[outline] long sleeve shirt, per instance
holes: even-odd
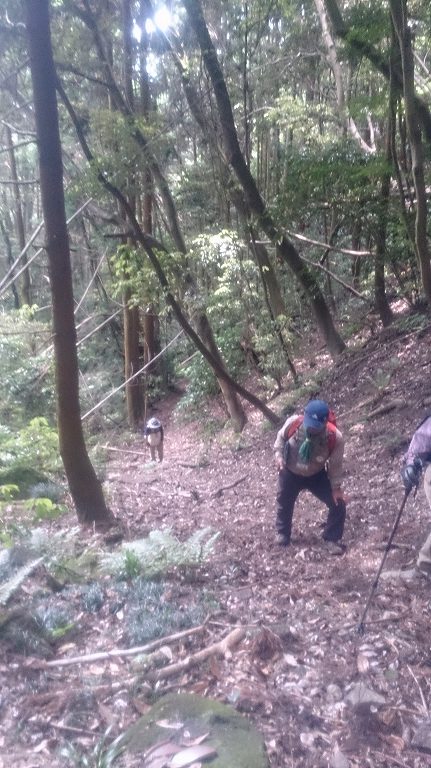
[[[429,416],[421,423],[414,433],[407,451],[404,457],[404,462],[407,464],[413,464],[415,458],[421,459],[423,463],[431,462],[431,416]]]
[[[287,441],[287,432],[289,427],[298,418],[297,414],[288,418],[278,432],[274,445],[275,454],[283,458],[287,468],[295,474],[307,477],[312,476],[326,467],[332,490],[341,488],[343,472],[344,440],[342,433],[336,428],[335,433],[335,445],[330,453],[328,445],[328,432],[327,427],[320,433],[311,436],[312,446],[311,459],[305,464],[299,455],[299,448],[307,436],[302,424]],[[288,441],[288,450],[286,445]]]

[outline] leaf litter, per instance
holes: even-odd
[[[406,337],[395,328],[370,339],[359,354],[346,354],[312,393],[329,399],[346,439],[345,486],[350,498],[345,536],[346,550],[336,557],[328,555],[321,538],[324,509],[310,496],[299,497],[294,516],[293,547],[281,551],[276,544],[274,526],[275,475],[272,453],[274,434],[254,411],[240,439],[224,427],[224,416],[216,400],[211,417],[219,427],[210,439],[203,423],[182,423],[175,414],[175,397],[162,403],[157,412],[166,428],[165,461],[160,466],[119,453],[108,456],[106,486],[111,506],[126,531],[125,541],[140,540],[154,530],[169,530],[181,542],[206,526],[219,535],[212,555],[190,569],[178,567],[159,582],[158,603],[173,604],[186,621],[198,594],[206,593],[206,617],[202,632],[166,642],[163,637],[171,634],[166,623],[159,643],[171,650],[155,663],[175,667],[171,676],[157,680],[157,666],[149,676],[145,665],[137,672],[129,657],[101,660],[91,671],[79,663],[64,668],[44,667],[2,641],[0,653],[1,712],[1,752],[19,768],[65,765],[58,755],[61,745],[68,741],[87,754],[111,727],[110,738],[118,736],[148,708],[155,693],[172,690],[195,692],[229,703],[251,720],[264,735],[271,767],[333,768],[424,768],[431,765],[431,746],[427,738],[431,681],[431,659],[429,639],[431,583],[427,578],[403,579],[402,574],[413,568],[416,550],[428,531],[428,507],[422,488],[406,509],[385,569],[395,574],[379,581],[366,621],[364,637],[357,634],[358,623],[402,498],[398,464],[414,429],[430,405],[429,370],[431,363],[431,330]],[[127,605],[107,577],[100,584],[105,597],[98,610],[86,610],[82,596],[69,592],[68,603],[77,607],[72,634],[51,644],[56,659],[126,648],[128,640],[124,614]],[[237,627],[244,629],[243,639],[218,657],[198,655],[225,639]],[[8,603],[8,610],[21,611],[32,597],[19,588]],[[29,578],[51,599],[43,568],[38,567]],[[120,754],[117,766],[142,765],[142,756]],[[316,376],[316,365],[328,364],[318,352],[304,378]],[[129,436],[124,448],[143,452],[141,438]],[[374,384],[387,363],[392,372],[380,390]],[[397,400],[396,408],[376,410]],[[46,525],[55,533],[57,521]],[[184,663],[189,657],[198,659],[195,664]]]

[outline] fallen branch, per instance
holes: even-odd
[[[369,412],[367,419],[370,419],[387,413],[394,409],[404,407],[406,404],[404,400],[399,399],[395,399],[388,403],[380,406]]]
[[[206,628],[206,621],[202,625],[161,638],[145,645],[127,649],[115,649],[111,651],[101,652],[74,657],[70,657],[46,662],[41,661],[43,668],[50,667],[58,667],[109,659],[117,657],[123,657],[145,653],[154,649],[161,645],[165,645],[188,636],[200,633]]]
[[[245,635],[245,631],[242,627],[235,629],[231,632],[222,640],[178,662],[161,669],[149,672],[144,678],[151,682],[157,682],[172,676],[178,673],[186,671],[213,656],[229,657],[231,654],[230,649],[239,643]]]
[[[101,448],[105,450],[122,453],[138,455],[139,456],[147,456],[149,452],[144,452],[133,450],[122,449],[114,447],[107,445],[102,445]]]
[[[221,487],[211,494],[211,497],[216,498],[222,495],[223,492],[230,489],[234,487],[240,483],[245,481],[248,477],[248,475],[241,478],[240,478],[228,485]]]

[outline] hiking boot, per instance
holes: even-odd
[[[279,534],[277,538],[277,545],[279,546],[288,547],[290,544],[290,538],[289,538],[283,534]]]
[[[424,575],[428,577],[431,577],[431,562],[427,561],[422,561],[424,562],[418,562],[416,566],[417,569],[421,575]]]
[[[339,556],[345,553],[347,548],[345,544],[340,541],[333,541],[324,539],[325,545],[325,549],[329,554]]]

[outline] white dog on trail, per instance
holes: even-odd
[[[147,443],[150,449],[151,457],[151,461],[156,461],[156,452],[160,463],[163,459],[163,451],[164,433],[162,424],[157,418],[153,417],[146,424],[144,432]]]

